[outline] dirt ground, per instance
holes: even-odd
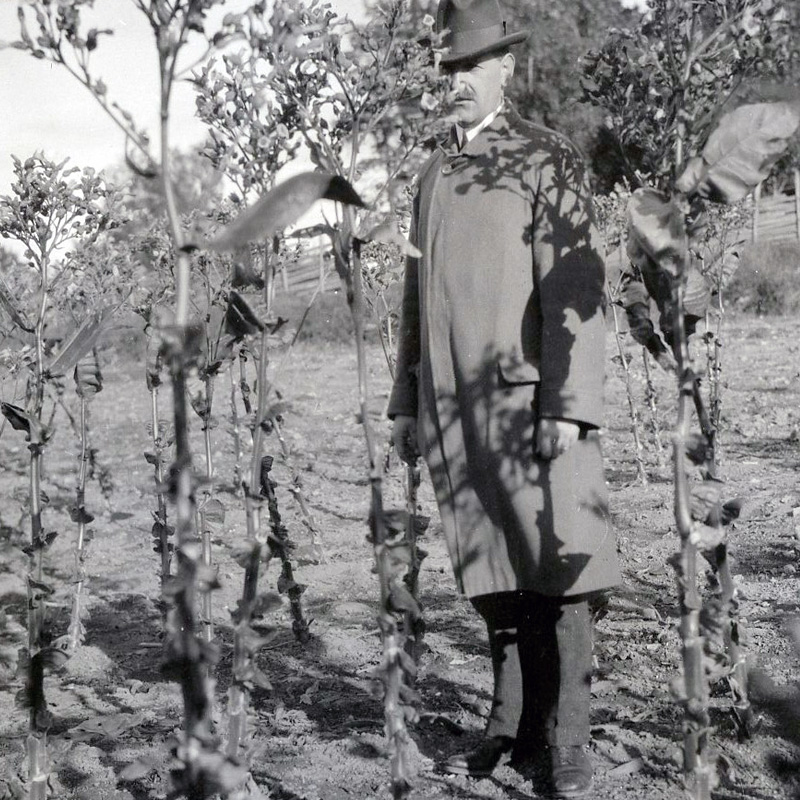
[[[371,675],[381,656],[376,620],[377,581],[365,536],[369,494],[361,429],[356,419],[355,356],[350,347],[301,343],[274,377],[290,404],[283,429],[323,539],[324,563],[308,563],[308,535],[286,485],[287,469],[276,457],[280,507],[301,555],[296,578],[309,587],[303,598],[314,638],[305,647],[293,639],[288,611],[277,612],[278,636],[260,655],[259,663],[276,688],[256,693],[250,756],[254,780],[268,796],[282,800],[335,800],[390,797],[381,707]],[[87,559],[89,611],[85,644],[58,674],[46,678],[47,693],[55,719],[51,739],[55,765],[53,796],[65,800],[146,800],[166,797],[165,742],[181,723],[180,690],[160,676],[161,622],[158,607],[158,556],[152,552],[150,530],[155,502],[152,466],[147,463],[149,405],[141,364],[105,354],[105,390],[91,402],[92,441],[115,483],[109,500],[92,481],[86,496],[95,534]],[[627,403],[619,368],[609,363],[604,451],[625,579],[597,626],[592,757],[596,767],[594,800],[681,798],[680,714],[668,687],[680,670],[676,592],[668,557],[678,548],[672,520],[668,427],[673,423],[673,379],[656,374],[665,463],[659,466],[652,438],[646,446],[650,485],[637,483]],[[797,539],[791,512],[800,505],[800,320],[741,318],[726,321],[722,442],[727,496],[746,498],[743,514],[729,531],[750,658],[789,690],[800,671],[800,662],[782,628],[800,606]],[[471,745],[479,735],[488,709],[491,680],[485,632],[468,603],[456,594],[428,482],[421,490],[422,508],[434,518],[423,545],[429,552],[420,578],[427,628],[417,687],[422,695],[421,720],[413,728],[414,798],[538,798],[545,792],[535,774],[502,765],[489,780],[446,777],[435,770],[437,759]],[[736,742],[726,685],[719,685],[712,696],[713,737],[720,759],[718,798],[792,798],[800,789],[800,752],[767,712],[751,742]],[[243,504],[233,490],[227,375],[217,393],[219,425],[214,431],[218,494],[228,513],[214,552],[223,588],[214,595],[216,625],[223,652],[217,675],[217,713],[222,731],[231,660],[230,610],[241,590],[242,572],[230,555],[244,536]],[[0,437],[0,565],[0,604],[14,621],[25,623],[25,557],[18,548],[30,536],[25,517],[28,453],[22,435],[6,427]],[[51,550],[48,571],[60,589],[53,599],[51,627],[56,636],[64,632],[71,585],[75,525],[68,519],[76,485],[78,441],[61,411],[56,435],[45,455],[46,528],[62,533]],[[24,774],[25,712],[15,707],[16,681],[0,689],[0,797],[12,796],[17,774]],[[370,350],[376,416],[387,401],[389,382],[379,347]],[[385,487],[387,507],[403,507],[402,468],[393,462]],[[144,756],[152,766],[133,781],[118,778],[125,766]],[[630,344],[637,396],[644,394],[640,350]],[[201,465],[200,423],[195,418],[194,450]],[[264,582],[274,588],[278,571],[273,563]],[[7,381],[2,399],[14,401],[14,387]]]

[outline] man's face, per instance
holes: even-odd
[[[442,65],[442,72],[449,77],[454,98],[454,111],[457,122],[467,129],[479,123],[499,106],[503,95],[503,88],[513,72],[514,58],[510,53],[503,54],[491,54],[472,60],[459,61],[452,64]]]

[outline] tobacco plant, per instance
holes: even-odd
[[[408,24],[406,4],[398,2],[384,8],[382,18],[363,27],[337,19],[328,7],[289,2],[277,5],[268,19],[263,12],[246,17],[249,45],[266,74],[263,79],[274,94],[273,113],[281,118],[274,131],[287,138],[295,129],[317,167],[354,182],[367,163],[362,155],[370,142],[378,147],[379,196],[393,185],[393,178],[404,168],[420,141],[430,133],[439,105],[435,95],[436,85],[428,50],[406,34],[403,26]],[[375,240],[407,245],[397,231],[396,223],[380,224],[385,218],[358,220],[350,208],[344,215],[320,227],[330,238],[335,268],[344,286],[354,322],[358,368],[359,417],[363,426],[369,462],[370,496],[370,537],[374,548],[381,593],[381,609],[378,621],[383,640],[384,660],[378,674],[384,685],[384,708],[392,765],[392,790],[395,797],[404,797],[410,789],[410,776],[406,753],[406,721],[414,718],[413,695],[408,685],[415,674],[415,664],[402,645],[402,620],[407,614],[414,622],[420,618],[419,606],[401,580],[409,562],[408,545],[404,540],[405,523],[398,526],[401,537],[390,535],[382,498],[383,455],[370,420],[364,341],[365,304],[361,255],[362,243]]]
[[[252,420],[253,445],[248,479],[243,483],[248,541],[235,558],[245,569],[242,595],[232,616],[234,624],[234,653],[233,678],[228,697],[228,758],[238,760],[245,742],[250,692],[255,685],[271,688],[268,678],[258,668],[255,662],[257,652],[268,640],[269,629],[258,628],[257,621],[275,607],[275,595],[258,592],[260,564],[285,545],[280,540],[263,536],[261,529],[261,510],[265,500],[269,501],[271,458],[262,455],[264,438],[272,418],[279,414],[279,407],[269,402],[270,385],[267,375],[269,338],[284,322],[280,319],[274,322],[260,319],[240,294],[230,290],[224,329],[236,340],[259,337],[257,360],[257,405]],[[269,316],[275,275],[270,250],[259,243],[271,240],[306,211],[316,200],[329,199],[345,204],[364,205],[347,181],[339,177],[317,173],[301,173],[270,190],[202,246],[207,250],[221,252],[234,251],[252,243],[258,243],[262,254],[264,305]],[[296,586],[292,599],[298,602],[302,589]]]
[[[23,161],[13,156],[15,177],[11,195],[0,198],[0,236],[20,242],[24,247],[28,267],[37,273],[36,311],[29,316],[22,309],[21,298],[7,298],[6,310],[13,309],[12,317],[32,339],[24,408],[2,403],[2,413],[13,428],[24,432],[30,453],[30,506],[31,540],[26,550],[29,558],[28,585],[28,642],[20,662],[25,676],[24,702],[30,712],[27,744],[29,796],[34,800],[47,797],[50,767],[47,745],[47,736],[52,719],[47,707],[44,681],[45,671],[61,665],[71,652],[72,636],[63,637],[48,645],[45,635],[47,598],[55,591],[44,573],[47,553],[58,533],[46,530],[43,515],[42,467],[45,448],[52,435],[53,415],[48,419],[44,416],[44,400],[48,384],[74,366],[94,344],[101,331],[103,314],[86,320],[56,355],[46,352],[46,328],[52,314],[54,289],[71,274],[67,267],[55,268],[59,251],[70,241],[81,238],[90,239],[116,223],[105,207],[113,190],[91,169],[66,168],[66,162],[57,164],[38,154]],[[23,324],[29,317],[31,325]]]
[[[167,482],[169,495],[174,504],[177,572],[166,589],[172,603],[167,618],[166,672],[181,684],[184,703],[183,729],[173,742],[171,775],[174,790],[191,798],[203,798],[231,790],[244,779],[245,773],[218,751],[211,716],[212,704],[208,670],[217,657],[213,647],[197,637],[196,595],[215,586],[215,577],[201,564],[202,550],[195,528],[197,478],[193,475],[188,433],[187,379],[197,366],[201,351],[201,336],[189,319],[190,283],[190,255],[184,249],[184,234],[180,221],[171,165],[169,126],[171,93],[182,72],[178,60],[189,37],[194,34],[205,36],[205,14],[218,0],[132,1],[145,17],[155,37],[160,81],[160,158],[157,163],[150,154],[148,137],[136,128],[130,115],[108,100],[106,86],[90,73],[91,56],[98,44],[98,37],[108,31],[84,30],[80,10],[91,2],[76,0],[55,6],[43,0],[20,7],[21,40],[16,46],[63,66],[91,92],[103,109],[125,133],[127,142],[139,151],[140,164],[135,164],[132,153],[125,152],[130,165],[144,174],[158,176],[166,210],[175,280],[174,314],[170,323],[159,326],[159,352],[171,377],[175,444],[175,460]],[[32,38],[26,28],[33,17],[40,33]],[[210,47],[223,41],[206,39]]]
[[[71,513],[72,521],[78,525],[75,549],[75,573],[72,604],[68,634],[68,651],[74,652],[85,637],[85,628],[82,620],[85,614],[82,601],[86,576],[84,566],[86,546],[93,536],[91,530],[86,527],[95,519],[87,510],[85,502],[86,482],[90,459],[88,414],[90,400],[102,390],[102,378],[96,351],[92,351],[77,363],[74,370],[75,389],[79,399],[79,428],[81,435],[79,462],[79,473],[76,491],[76,501]]]
[[[676,523],[682,546],[674,561],[681,611],[683,686],[678,695],[684,709],[684,773],[687,795],[697,800],[708,800],[717,782],[708,707],[709,680],[727,677],[733,696],[733,712],[740,737],[749,735],[752,714],[748,700],[735,586],[730,570],[724,526],[739,513],[740,501],[723,502],[713,448],[715,434],[700,391],[700,378],[689,357],[688,338],[705,315],[711,293],[696,255],[700,248],[710,203],[732,204],[743,198],[767,175],[798,126],[798,111],[787,104],[744,104],[732,111],[747,79],[780,70],[780,58],[789,45],[779,4],[740,0],[716,0],[702,5],[666,0],[651,0],[649,16],[639,31],[612,31],[603,47],[584,60],[584,90],[588,98],[604,108],[638,187],[629,203],[628,254],[632,263],[626,288],[640,340],[659,361],[675,364],[678,398],[673,454]],[[705,605],[697,584],[698,555],[702,553],[715,569],[715,594]],[[648,318],[650,297],[658,304],[663,341]],[[698,465],[701,481],[691,485],[686,460]],[[691,406],[695,407],[701,432],[690,436]],[[714,645],[720,640],[727,653],[722,656]]]
[[[734,698],[733,712],[740,735],[747,737],[752,723],[735,588],[730,569],[724,526],[738,515],[741,501],[723,502],[721,482],[717,478],[709,433],[690,436],[690,407],[697,399],[698,377],[692,366],[687,342],[686,301],[693,231],[703,206],[711,197],[717,202],[734,202],[750,192],[767,174],[800,124],[799,112],[785,104],[744,105],[722,118],[699,153],[687,156],[679,147],[675,158],[681,169],[670,193],[639,188],[631,198],[629,254],[639,269],[657,281],[661,291],[669,290],[668,306],[663,294],[658,295],[672,324],[671,340],[678,382],[678,408],[674,439],[675,516],[682,549],[673,559],[679,590],[684,671],[684,769],[689,795],[698,800],[709,800],[717,781],[710,739],[711,730],[708,709],[709,680],[727,677]],[[705,606],[697,586],[697,557],[701,552],[716,570],[720,590]],[[702,482],[691,486],[686,468],[686,459],[701,467]],[[708,644],[721,638],[728,653],[720,657]]]

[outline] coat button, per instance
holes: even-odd
[[[448,164],[444,164],[446,165],[443,165],[441,171],[443,175],[447,175],[451,174],[454,170],[453,166]]]

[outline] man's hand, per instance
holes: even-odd
[[[536,436],[536,453],[540,458],[549,459],[555,458],[568,450],[579,438],[580,428],[578,424],[570,421],[544,417],[539,420]]]
[[[406,463],[413,465],[420,454],[418,449],[417,438],[417,421],[416,417],[405,415],[397,415],[394,420],[392,431],[392,440],[399,457]]]

